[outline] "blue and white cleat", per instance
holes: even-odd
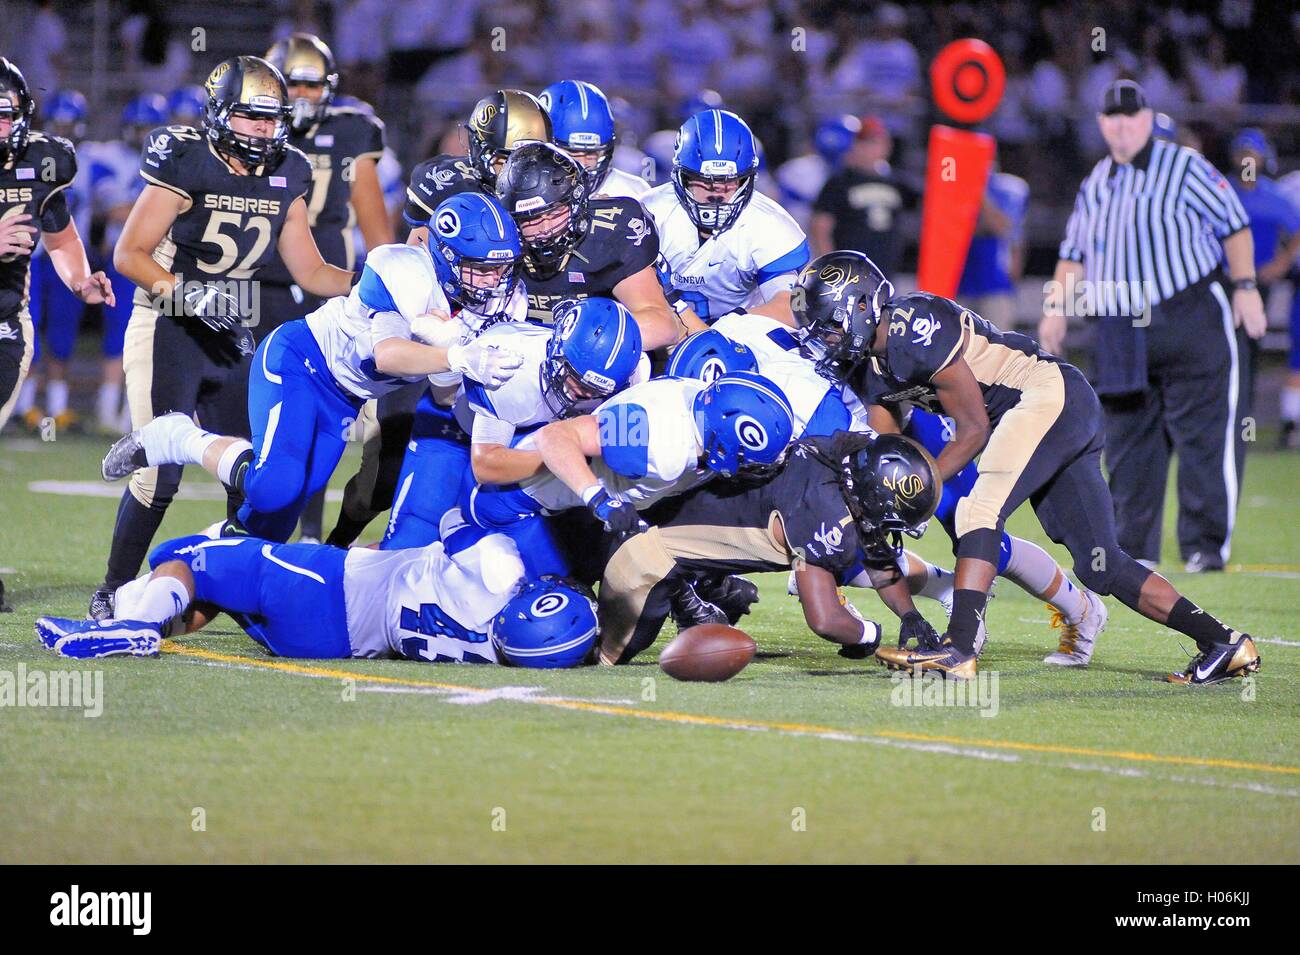
[[[81,659],[89,659],[119,656],[156,656],[160,651],[162,636],[159,625],[143,621],[106,619],[98,621],[43,616],[35,621],[36,635],[47,648],[65,657]]]

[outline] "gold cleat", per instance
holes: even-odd
[[[1181,673],[1171,673],[1166,676],[1167,682],[1182,685],[1202,686],[1216,684],[1260,670],[1261,659],[1250,635],[1237,633],[1231,643],[1216,644],[1208,651],[1203,652],[1194,657],[1187,669]]]
[[[946,638],[938,647],[908,649],[902,648],[882,647],[876,651],[876,656],[887,668],[911,673],[933,671],[948,679],[974,680],[977,672],[977,660],[975,655],[962,653]]]

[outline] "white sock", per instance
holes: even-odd
[[[146,458],[150,466],[165,464],[202,464],[203,453],[211,442],[221,436],[199,429],[188,416],[182,413],[170,413],[155,418],[140,430],[140,441],[146,452]]]
[[[29,376],[23,383],[15,406],[14,413],[20,416],[24,415],[34,407],[37,394],[37,381]]]
[[[217,466],[217,478],[225,485],[230,486],[232,482],[232,471],[241,455],[252,450],[252,446],[247,440],[239,439],[234,442],[222,453]]]
[[[1061,613],[1067,623],[1076,625],[1082,621],[1087,609],[1087,601],[1083,590],[1075,586],[1066,574],[1061,573],[1061,582],[1054,592],[1043,596],[1044,601]]]
[[[101,383],[97,394],[96,409],[97,422],[105,426],[111,426],[117,424],[118,412],[121,400],[121,385],[113,383]]]
[[[1283,388],[1281,396],[1281,416],[1284,421],[1295,422],[1300,422],[1300,387],[1287,386]],[[1300,289],[1297,289],[1298,294],[1300,294]]]
[[[115,608],[115,619],[134,619],[162,625],[167,623],[184,612],[191,600],[190,592],[181,581],[175,578],[163,576],[151,578],[143,591],[139,595],[131,608],[132,616],[128,617],[120,608]]]
[[[910,552],[905,552],[898,558],[898,565],[901,572],[910,577],[914,571],[924,570],[925,579],[919,590],[914,592],[914,596],[920,596],[935,600],[943,604],[947,610],[951,605],[955,578],[953,573],[930,563]]]
[[[1001,575],[1014,582],[1027,592],[1061,612],[1067,623],[1075,624],[1081,621],[1086,610],[1087,603],[1082,591],[1074,585],[1052,557],[1044,549],[1029,541],[1011,536],[1011,555],[1007,566]]]
[[[47,408],[47,414],[52,417],[56,417],[62,414],[67,410],[68,398],[68,388],[66,380],[49,380],[46,386]]]
[[[1009,562],[1001,575],[1013,581],[1029,593],[1044,600],[1044,592],[1051,588],[1060,569],[1055,560],[1041,547],[1029,541],[1014,536],[1009,538],[1011,544]]]

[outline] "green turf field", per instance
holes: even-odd
[[[1194,600],[1260,639],[1263,667],[1255,681],[1195,690],[1160,683],[1164,671],[1184,666],[1191,643],[1109,602],[1112,618],[1090,670],[1060,671],[1039,662],[1055,645],[1045,609],[1003,581],[989,612],[990,643],[980,669],[998,675],[996,716],[974,707],[895,706],[903,691],[875,661],[845,661],[807,630],[782,578],[766,577],[757,614],[744,624],[760,644],[760,659],[727,685],[676,684],[648,660],[626,668],[551,672],[393,663],[274,661],[224,620],[158,660],[102,660],[102,716],[87,719],[78,708],[0,708],[0,862],[202,862],[391,861],[1300,862],[1300,633],[1294,623],[1300,595],[1300,458],[1260,452],[1248,464],[1231,573],[1200,577],[1175,572],[1176,549],[1167,533],[1167,575]],[[11,437],[0,440],[0,569],[16,612],[0,616],[0,671],[78,669],[44,652],[31,633],[39,613],[79,615],[101,574],[115,511],[114,498],[36,493],[32,482],[96,482],[102,442],[71,438],[47,444]],[[188,499],[172,506],[162,533],[189,533],[216,519],[220,504]],[[950,566],[946,539],[936,530],[918,551]],[[1012,522],[1017,534],[1043,537],[1027,509]],[[871,595],[855,600],[868,615],[885,612]],[[922,611],[941,624],[937,604],[923,603]]]

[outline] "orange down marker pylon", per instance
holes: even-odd
[[[988,176],[996,154],[996,143],[991,135],[946,125],[934,125],[930,132],[917,283],[920,290],[951,297],[956,293],[978,217]],[[957,123],[967,126],[986,120],[996,109],[1005,88],[1005,71],[999,56],[986,42],[976,39],[961,39],[946,46],[935,59],[930,70],[933,95],[939,109]]]

